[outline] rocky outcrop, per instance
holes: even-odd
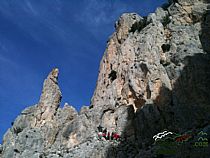
[[[60,144],[61,140],[64,145],[68,145],[68,140],[62,136],[62,130],[64,130],[65,125],[70,122],[78,116],[77,111],[73,107],[66,104],[63,109],[59,108],[61,97],[61,93],[59,89],[57,80],[58,78],[58,69],[53,69],[44,82],[43,88],[39,103],[26,109],[18,116],[13,125],[11,129],[8,130],[4,137],[3,144],[3,151],[2,153],[3,157],[29,157],[31,156],[38,157],[42,155],[44,151],[46,151],[58,142],[59,146],[55,146],[59,148],[63,144]]]
[[[210,63],[209,30],[210,22],[209,5],[207,0],[171,0],[169,4],[164,5],[146,17],[142,17],[135,13],[129,13],[123,14],[115,24],[116,31],[112,35],[109,40],[103,57],[100,64],[100,69],[96,88],[89,107],[88,106],[82,107],[79,113],[71,106],[66,103],[62,109],[59,106],[61,98],[61,93],[58,86],[58,69],[53,69],[44,82],[43,89],[39,103],[26,109],[18,116],[13,125],[5,134],[2,147],[0,145],[0,156],[4,158],[19,157],[23,158],[34,157],[110,157],[140,157],[144,158],[157,157],[164,157],[164,154],[158,154],[156,145],[153,138],[154,135],[166,129],[175,133],[183,134],[190,131],[191,135],[190,141],[177,146],[176,152],[167,156],[176,158],[185,157],[209,157],[210,153],[210,146],[205,146],[205,148],[197,148],[192,145],[199,138],[198,134],[201,130],[207,134],[206,138],[210,141]],[[97,129],[99,125],[104,126],[109,132],[116,131],[122,137],[121,141],[112,142],[98,140]]]
[[[161,58],[160,52],[162,52],[161,47],[165,42],[164,37],[164,27],[160,22],[156,21],[147,25],[147,27],[140,31],[141,26],[135,28],[129,35],[123,43],[119,43],[120,39],[117,31],[109,41],[107,49],[101,63],[100,72],[98,81],[96,89],[92,101],[93,106],[110,104],[115,107],[122,104],[129,105],[133,105],[135,110],[140,109],[146,103],[151,103],[159,94],[160,89],[163,85],[170,89],[171,89],[170,81],[167,75],[166,71],[163,66],[160,62]],[[123,19],[125,15],[123,15],[118,23],[122,23]],[[118,30],[122,30],[121,25],[116,29]],[[136,16],[134,13],[134,17]],[[133,26],[129,27],[132,28]],[[140,35],[139,30],[141,33]]]
[[[3,148],[1,144],[0,145],[0,157],[1,155],[1,154],[3,150]]]
[[[57,80],[58,78],[58,74],[59,72],[57,68],[55,70],[54,68],[50,74],[49,74],[47,78],[44,82],[43,88],[39,103],[38,105],[40,109],[41,113],[40,117],[39,119],[41,120],[40,124],[42,124],[46,122],[44,121],[49,121],[53,120],[54,117],[56,113],[57,109],[59,106],[61,99],[61,93],[57,84],[58,84]]]

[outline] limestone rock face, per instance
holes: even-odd
[[[160,52],[162,51],[161,46],[165,43],[164,38],[164,29],[163,25],[159,22],[155,22],[150,24],[139,33],[138,28],[132,33],[130,33],[126,40],[121,44],[118,43],[118,38],[114,35],[109,41],[107,49],[104,56],[102,60],[100,72],[98,81],[95,93],[93,97],[92,102],[93,106],[102,105],[108,104],[114,107],[122,104],[134,106],[135,111],[140,108],[146,103],[150,103],[154,101],[159,94],[160,88],[164,86],[171,90],[170,81],[163,66],[160,62],[161,58]]]
[[[207,0],[173,0],[173,2],[178,3],[182,5],[193,5],[195,3],[201,3],[206,2],[206,3],[210,1]]]
[[[60,89],[59,89],[57,80],[58,78],[58,74],[59,72],[57,68],[55,70],[54,68],[50,74],[49,74],[47,78],[44,82],[42,93],[40,99],[38,106],[40,107],[41,114],[40,119],[43,121],[48,121],[52,120],[56,111],[59,106],[61,99],[62,96],[61,95]]]
[[[7,132],[4,137],[3,144],[1,147],[2,157],[8,158],[17,157],[24,157],[24,158],[33,156],[35,157],[39,157],[43,155],[44,151],[56,145],[59,145],[54,148],[59,148],[63,145],[67,145],[67,139],[62,136],[62,132],[65,127],[70,122],[78,116],[77,112],[74,107],[65,104],[63,109],[59,108],[61,97],[61,93],[59,89],[57,80],[58,78],[58,69],[53,69],[50,73],[47,78],[44,82],[42,93],[38,104],[25,109],[21,113],[17,118],[14,123],[12,127]]]
[[[203,148],[195,148],[192,144],[198,140],[198,133],[202,131],[207,133],[207,139],[210,140],[210,44],[210,19],[209,4],[207,0],[171,0],[169,3],[159,8],[153,13],[144,18],[135,13],[126,13],[121,16],[115,25],[116,30],[109,39],[105,52],[100,64],[100,69],[97,83],[95,91],[91,101],[91,105],[82,107],[79,113],[71,106],[66,103],[63,108],[59,107],[61,99],[61,94],[58,84],[58,69],[53,69],[44,82],[43,89],[39,103],[26,109],[17,117],[12,127],[5,134],[2,146],[0,144],[0,157],[5,158],[51,157],[56,158],[62,157],[67,158],[73,157],[110,158],[115,157],[120,158],[135,157],[148,158],[166,156],[157,153],[157,147],[154,142],[153,136],[158,133],[166,129],[175,133],[183,134],[190,131],[192,136],[189,142],[183,143],[176,148],[176,152],[168,156],[177,158],[184,157],[196,158],[199,157],[208,158],[210,154],[210,145]],[[116,132],[121,136],[121,140],[115,142],[98,140],[98,132],[97,127],[100,125],[108,130],[108,132]]]
[[[3,148],[1,144],[0,145],[0,157],[1,155],[1,154],[3,150]]]
[[[135,13],[124,13],[116,23],[115,25],[116,31],[116,35],[119,43],[125,42],[123,41],[128,37],[129,33],[136,30],[136,29],[140,29],[144,27],[145,25],[144,19],[137,14]]]

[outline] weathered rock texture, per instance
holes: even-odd
[[[101,62],[99,75],[96,88],[89,107],[83,107],[79,113],[71,106],[66,103],[63,109],[59,108],[61,97],[61,93],[58,86],[58,69],[54,69],[45,80],[42,93],[38,104],[24,110],[15,121],[13,126],[8,130],[4,137],[3,144],[0,148],[0,156],[3,158],[26,158],[31,157],[38,158],[51,157],[55,158],[62,157],[85,157],[106,158],[116,157],[120,158],[135,157],[147,158],[160,157],[165,157],[165,155],[157,155],[154,143],[153,136],[165,129],[178,133],[184,133],[189,130],[194,133],[191,142],[195,142],[197,138],[195,134],[202,130],[207,133],[210,140],[210,28],[210,18],[208,1],[200,0],[170,0],[169,4],[164,5],[155,12],[144,18],[135,13],[123,14],[116,23],[116,30],[110,38],[108,42],[106,50]],[[187,158],[195,158],[199,157],[206,158],[210,156],[210,145],[205,148],[194,148],[191,143],[187,143],[179,148],[176,153],[166,157]],[[115,142],[114,144],[109,141],[99,141],[97,138],[97,126],[99,125],[106,127],[108,131],[116,131],[122,136],[123,141]]]

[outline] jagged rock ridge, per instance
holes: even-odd
[[[210,74],[210,47],[209,43],[210,39],[210,25],[209,2],[204,0],[171,0],[169,4],[157,9],[155,13],[151,13],[148,17],[144,18],[135,13],[127,13],[122,15],[115,25],[116,30],[108,41],[106,50],[100,64],[100,70],[96,88],[89,107],[83,107],[79,113],[72,107],[66,104],[63,109],[59,108],[61,97],[61,93],[59,89],[57,80],[58,76],[58,69],[54,69],[48,76],[44,83],[42,93],[38,104],[24,110],[4,136],[3,145],[0,145],[0,157],[5,158],[18,157],[25,158],[32,157],[36,158],[45,157],[89,157],[139,157],[144,158],[158,157],[152,137],[159,132],[165,129],[179,133],[183,133],[190,130],[194,133],[201,131],[208,133],[208,140],[210,136]],[[186,144],[185,148],[181,148],[174,154],[168,157],[184,157],[209,157],[210,153],[210,147],[199,150],[195,149],[191,144]],[[114,144],[107,141],[99,141],[97,138],[97,126],[99,125],[106,127],[108,131],[117,131],[125,140]]]

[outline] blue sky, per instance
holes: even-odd
[[[20,112],[27,107],[36,104],[39,100],[44,80],[53,67],[58,67],[60,71],[59,80],[59,85],[63,96],[62,105],[66,102],[74,106],[79,110],[82,105],[89,105],[96,83],[98,72],[99,64],[104,52],[108,38],[114,32],[114,24],[121,14],[125,12],[136,12],[143,16],[147,16],[150,12],[154,12],[156,8],[168,0],[1,0],[0,3],[0,141],[3,135]]]

